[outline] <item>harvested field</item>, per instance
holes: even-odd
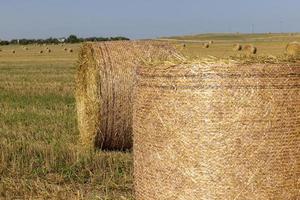
[[[24,51],[20,45],[1,46],[0,61],[0,155],[0,199],[43,199],[118,200],[133,200],[133,165],[131,152],[91,152],[86,155],[77,154],[77,146],[80,136],[78,128],[74,93],[75,89],[74,77],[76,73],[78,54],[81,44],[63,44],[61,45],[51,45],[52,53],[39,54],[40,50],[45,50],[46,46],[40,45],[28,45],[29,51]],[[185,55],[194,58],[205,58],[209,56],[220,57],[234,56],[240,53],[232,51],[233,44],[238,43],[242,45],[251,43],[259,49],[258,56],[280,56],[285,53],[287,43],[300,40],[299,34],[295,33],[292,37],[286,34],[262,34],[246,35],[242,34],[230,35],[212,34],[206,35],[178,37],[179,41],[168,41],[180,47]],[[211,40],[215,41],[212,48],[204,49],[202,43]],[[256,63],[258,61],[247,58],[246,62]],[[286,65],[293,65],[298,63],[292,59],[293,63],[290,62]],[[74,53],[68,53],[67,49],[73,49]],[[12,49],[18,52],[12,55]],[[277,63],[276,59],[271,63]],[[182,48],[183,43],[186,47]]]

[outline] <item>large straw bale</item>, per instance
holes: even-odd
[[[257,48],[251,44],[247,44],[249,45],[245,45],[243,48],[243,52],[244,51],[246,55],[251,56],[249,55],[253,55],[257,53]]]
[[[208,43],[204,43],[203,46],[203,48],[209,48],[210,46],[210,44]]]
[[[143,41],[120,41],[117,42],[85,43],[81,49],[76,81],[76,94],[78,121],[82,145],[88,149],[93,149],[94,147],[105,150],[124,150],[132,148],[132,92],[134,81],[134,70],[137,65],[143,62],[152,62],[177,59],[181,59],[181,55],[178,54],[174,48],[167,44],[159,42]]]
[[[300,55],[300,43],[298,42],[293,42],[289,43],[286,47],[286,51],[287,55],[295,57],[298,57],[299,59]]]
[[[215,61],[215,63],[196,63],[139,68],[137,75],[137,84],[134,91],[133,125],[134,141],[134,162],[135,192],[137,200],[147,200],[162,199],[175,200],[182,199],[186,200],[209,199],[234,199],[238,200],[250,199],[261,200],[265,199],[292,200],[299,199],[300,150],[300,67],[291,65],[259,64],[244,65],[236,63]]]
[[[241,51],[243,47],[241,46],[243,45],[238,44],[234,44],[233,49],[235,51]]]

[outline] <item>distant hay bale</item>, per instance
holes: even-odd
[[[85,43],[81,49],[79,55],[79,66],[77,72],[75,97],[76,99],[78,122],[82,146],[88,149],[119,150],[132,149],[132,90],[134,83],[134,69],[143,62],[158,62],[176,59],[182,59],[174,48],[168,44],[159,42],[149,41],[119,41],[116,42]]]
[[[293,57],[300,57],[300,43],[298,42],[293,42],[289,43],[286,47],[286,54]]]
[[[0,49],[0,52],[2,52],[2,49]]]
[[[210,45],[214,43],[214,41],[212,40],[210,41],[209,42]]]
[[[207,43],[204,43],[203,46],[203,48],[209,48],[211,46]]]
[[[49,48],[47,52],[50,53],[53,51],[50,49]]]
[[[64,51],[68,51],[68,49],[66,48],[64,48]]]
[[[39,53],[42,54],[43,54],[44,51],[42,50],[41,49]]]
[[[242,45],[238,44],[236,44],[233,46],[233,50],[236,51],[241,51],[242,49]]]
[[[279,65],[261,64],[245,65],[241,64],[215,61],[210,64],[206,62],[202,64],[197,63],[148,67],[138,69],[137,78],[134,95],[133,122],[134,146],[134,180],[136,199],[181,199],[185,200],[218,199],[297,199],[299,192],[300,154],[299,147],[300,119],[300,69],[297,65],[283,64]]]
[[[253,55],[257,53],[257,48],[251,44],[247,45],[245,45],[242,50],[248,55]]]
[[[15,54],[17,52],[14,50],[12,50],[12,53]]]
[[[69,49],[69,52],[72,53],[73,53],[73,49]]]

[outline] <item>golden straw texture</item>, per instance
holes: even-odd
[[[78,119],[78,123],[82,146],[87,149],[92,149],[97,148],[105,150],[124,150],[132,148],[132,90],[134,78],[134,69],[138,64],[150,62],[156,62],[164,60],[183,59],[176,51],[173,47],[165,43],[148,41],[122,41],[118,42],[87,43],[83,45],[79,57],[79,65],[76,78],[76,96]]]
[[[286,64],[279,65],[269,64],[258,64],[244,65],[236,63],[215,62],[211,64],[195,63],[176,65],[165,65],[139,68],[137,74],[138,81],[134,93],[133,125],[134,139],[134,160],[135,194],[137,200],[272,200],[295,200],[300,198],[299,188],[300,184],[300,67]]]
[[[253,55],[257,53],[257,48],[251,44],[249,45],[247,45],[243,46],[242,50],[244,51],[247,56]]]
[[[293,42],[289,43],[286,47],[286,51],[287,55],[298,58],[300,58],[300,43],[298,42]]]

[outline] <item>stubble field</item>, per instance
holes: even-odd
[[[74,94],[74,78],[78,53],[80,44],[62,46],[57,45],[39,46],[29,45],[27,50],[18,45],[14,46],[0,46],[0,106],[0,199],[133,199],[132,156],[130,152],[98,152],[82,155],[78,153],[78,134]],[[232,47],[234,43],[247,44],[251,43],[258,47],[258,55],[269,56],[280,56],[284,54],[286,44],[290,41],[300,41],[300,35],[283,34],[245,35],[209,34],[211,35],[188,36],[170,38],[166,39],[173,42],[187,55],[193,57],[201,57],[214,56],[219,57],[242,56],[242,53],[233,52]],[[202,43],[211,40],[215,41],[209,48],[203,48]],[[73,48],[73,53],[64,50],[64,48]],[[51,48],[51,53],[46,52],[46,47]]]

